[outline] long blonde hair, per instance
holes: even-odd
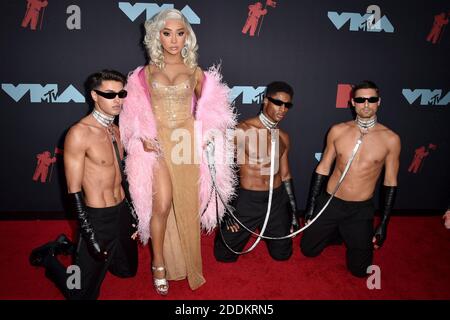
[[[194,68],[197,67],[197,52],[198,48],[195,34],[191,26],[186,18],[179,10],[173,9],[167,9],[161,11],[145,22],[144,26],[146,31],[146,34],[143,41],[151,61],[156,64],[160,68],[164,68],[165,65],[164,60],[163,49],[160,40],[160,32],[165,26],[166,20],[173,19],[182,20],[187,30],[188,30],[185,42],[185,46],[187,49],[187,53],[185,57],[183,57],[184,64],[190,68]]]

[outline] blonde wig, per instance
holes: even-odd
[[[197,65],[197,52],[198,48],[195,34],[191,26],[186,18],[179,10],[173,9],[167,9],[161,11],[150,19],[146,21],[144,25],[146,32],[144,39],[144,43],[146,47],[151,61],[157,65],[161,69],[165,67],[164,61],[163,48],[160,39],[160,32],[165,26],[166,19],[174,19],[181,20],[187,29],[187,34],[185,42],[185,46],[187,49],[187,54],[183,58],[184,64],[190,68],[195,68]]]

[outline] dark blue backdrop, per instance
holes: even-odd
[[[249,12],[248,6],[257,0],[228,1],[222,0],[199,1],[143,2],[48,0],[48,5],[37,13],[36,31],[21,25],[27,10],[27,0],[0,1],[2,57],[0,61],[0,124],[2,153],[0,171],[1,189],[0,214],[23,211],[61,211],[66,190],[60,152],[67,129],[90,110],[82,101],[83,83],[89,73],[105,68],[113,68],[126,73],[147,61],[141,44],[143,37],[143,22],[163,5],[183,10],[191,20],[199,42],[200,66],[206,68],[215,63],[221,63],[224,79],[232,89],[241,119],[256,114],[259,109],[259,95],[264,85],[274,80],[284,80],[293,85],[295,106],[281,125],[290,134],[293,146],[290,158],[300,208],[304,208],[311,174],[317,164],[316,153],[322,152],[325,135],[331,124],[352,119],[350,109],[336,107],[339,84],[353,84],[369,78],[381,87],[382,104],[379,113],[379,121],[396,131],[402,139],[402,148],[397,209],[444,209],[447,205],[449,186],[449,62],[450,25],[432,28],[436,15],[443,14],[444,23],[450,14],[449,1],[376,1],[377,8],[367,8],[371,3],[353,0],[301,1],[277,0],[275,7],[261,0],[268,13],[258,20],[255,36],[242,32]],[[33,178],[37,165],[37,155],[46,151],[56,159],[42,182]],[[379,23],[371,27],[372,16],[367,11],[379,11]],[[411,167],[416,151],[424,155]]]

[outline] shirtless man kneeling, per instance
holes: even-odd
[[[401,145],[399,136],[383,125],[377,122],[376,113],[380,105],[379,89],[372,81],[365,81],[353,88],[352,104],[356,112],[356,120],[342,123],[333,126],[328,133],[325,151],[321,160],[315,171],[312,181],[305,216],[305,222],[309,223],[322,208],[335,188],[341,175],[345,168],[357,140],[362,136],[362,143],[346,176],[337,192],[327,208],[319,218],[308,228],[304,232],[301,242],[301,252],[308,257],[318,256],[326,246],[333,243],[339,238],[343,239],[347,248],[347,267],[352,274],[358,277],[367,277],[367,268],[372,264],[373,250],[381,247],[386,238],[390,213],[394,203],[397,187],[397,177],[399,166],[399,157]],[[374,232],[373,225],[375,209],[372,200],[375,186],[384,166],[385,170],[382,190],[383,204],[381,211],[381,221]],[[335,160],[335,167],[327,183],[328,176]],[[322,188],[326,184],[326,193],[322,193]]]
[[[288,161],[288,155],[290,144],[288,133],[278,128],[278,124],[286,115],[292,106],[293,90],[286,82],[273,82],[267,86],[262,108],[259,116],[248,119],[238,124],[236,132],[236,144],[237,162],[239,167],[240,185],[234,205],[235,211],[234,215],[250,230],[261,229],[266,215],[270,188],[271,140],[273,134],[276,145],[274,157],[274,171],[273,194],[270,215],[264,235],[272,237],[280,237],[288,235],[291,230],[298,228],[297,213],[297,206]],[[224,217],[224,221],[221,226],[223,240],[219,230],[215,239],[214,254],[217,260],[223,262],[235,262],[239,256],[228,249],[227,245],[235,251],[241,252],[252,234],[243,228],[229,215]],[[266,240],[270,256],[276,260],[288,260],[292,253],[292,238],[280,240]]]
[[[81,275],[79,288],[68,288],[67,280],[71,273],[66,273],[66,268],[56,259],[58,254],[74,253],[74,246],[65,235],[60,235],[57,239],[33,250],[30,256],[30,263],[35,266],[42,266],[46,268],[46,276],[56,284],[67,299],[97,299],[107,270],[119,277],[133,277],[137,270],[137,244],[134,239],[136,222],[131,214],[122,185],[121,171],[117,160],[113,141],[116,141],[121,160],[123,156],[123,148],[119,135],[118,127],[113,123],[115,116],[119,115],[123,101],[127,94],[124,88],[127,78],[117,71],[105,70],[89,76],[86,85],[94,104],[94,111],[71,127],[66,137],[64,147],[64,163],[70,203],[78,219],[80,236],[75,256],[75,263],[79,268]]]

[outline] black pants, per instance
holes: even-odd
[[[68,274],[65,267],[54,256],[50,256],[43,262],[46,269],[46,276],[52,280],[59,288],[67,299],[72,299],[76,300],[83,299],[97,299],[100,291],[100,287],[103,281],[107,271],[119,277],[125,278],[136,276],[138,262],[137,247],[137,242],[131,239],[132,231],[132,221],[128,206],[125,201],[116,206],[104,208],[88,208],[89,219],[95,232],[96,238],[102,249],[108,251],[108,259],[104,262],[96,260],[89,252],[86,242],[80,235],[76,254],[74,261],[79,268],[81,273],[81,289],[69,289],[67,285],[67,279],[73,274]]]
[[[257,229],[261,230],[266,215],[269,193],[268,191],[255,191],[240,189],[234,204],[235,209],[235,216],[249,229],[253,231]],[[289,208],[289,198],[283,185],[273,190],[272,206],[267,226],[264,235],[276,237],[288,235],[291,224],[291,220]],[[221,228],[225,242],[234,250],[239,252],[242,251],[251,236],[251,234],[240,226],[240,229],[236,232],[231,232],[226,229],[226,225],[222,223]],[[285,239],[283,240],[265,240],[271,257],[276,260],[287,260],[292,254],[292,239]],[[225,245],[221,236],[220,231],[217,231],[214,247],[214,253],[216,260],[224,262],[235,262],[239,257],[229,250]]]
[[[373,252],[373,248],[372,239],[374,234],[373,225],[373,221],[375,209],[373,205],[372,199],[364,201],[347,201],[334,197],[328,207],[322,214],[310,227],[305,230],[300,244],[302,253],[308,257],[314,257],[320,254],[325,247],[335,240],[336,236],[341,236],[347,248],[346,254],[347,266],[350,272],[357,277],[363,277],[367,276],[367,267],[372,264]],[[322,208],[331,195],[326,193],[319,196],[315,210],[316,215]]]

